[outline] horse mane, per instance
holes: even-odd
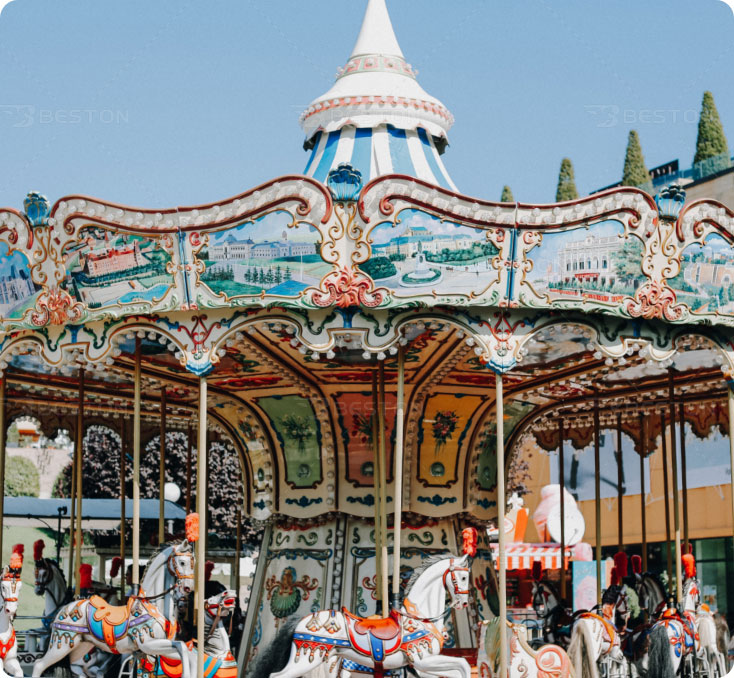
[[[142,583],[149,571],[150,567],[157,558],[162,555],[165,550],[176,546],[176,544],[170,544],[165,542],[160,544],[156,550],[152,552],[140,578],[140,583],[142,586]]]
[[[440,561],[451,557],[451,554],[447,552],[434,554],[423,560],[421,565],[414,570],[405,588],[405,594],[406,598],[410,593],[412,588],[421,575],[425,573],[426,570]]]

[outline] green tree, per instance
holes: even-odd
[[[629,134],[624,166],[622,181],[622,185],[627,186],[640,186],[650,182],[651,178],[646,166],[638,134],[635,130],[631,130]]]
[[[724,131],[714,100],[713,94],[709,91],[704,91],[699,122],[694,164],[713,157],[729,152],[727,140]]]
[[[24,457],[16,456],[8,456],[6,463],[5,488],[5,496],[25,496],[38,497],[40,492],[40,477],[38,469],[32,461]]]
[[[642,270],[641,266],[643,251],[643,244],[636,236],[629,236],[614,257],[614,270],[618,279],[628,284],[633,284],[633,281],[642,277]]]
[[[571,160],[568,158],[563,158],[560,168],[556,196],[556,202],[575,200],[579,197],[575,182],[574,172]]]
[[[512,192],[509,186],[505,185],[502,190],[501,198],[501,202],[515,202]]]

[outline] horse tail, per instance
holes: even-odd
[[[593,649],[593,639],[587,621],[581,618],[574,624],[567,654],[573,666],[576,678],[599,678],[598,668],[596,662],[596,657],[592,655]]]
[[[290,656],[290,649],[294,632],[296,627],[301,619],[295,617],[290,619],[283,625],[269,645],[261,651],[251,675],[260,678],[267,678],[272,674],[282,671],[288,663]]]
[[[657,678],[674,678],[675,673],[671,656],[671,646],[666,625],[660,623],[654,625],[650,635],[648,675]]]

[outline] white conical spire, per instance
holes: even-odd
[[[326,93],[314,100],[301,116],[300,121],[306,135],[305,148],[312,151],[305,173],[321,181],[325,181],[329,171],[344,161],[360,170],[364,180],[387,174],[400,174],[417,177],[453,190],[455,187],[439,156],[445,148],[447,133],[453,122],[451,114],[439,100],[427,94],[417,81],[415,71],[403,56],[392,26],[385,0],[368,0],[360,33],[348,62],[338,73],[336,82]]]
[[[360,32],[350,58],[365,55],[374,55],[378,54],[395,56],[403,58],[403,54],[397,40],[386,5],[386,0],[369,0]]]

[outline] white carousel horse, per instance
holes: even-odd
[[[548,644],[535,651],[527,641],[526,630],[523,625],[507,622],[508,648],[508,675],[513,677],[518,676],[525,678],[573,678],[575,674],[569,658],[565,651],[556,645]],[[482,622],[486,627],[486,631],[480,633],[477,665],[479,678],[499,678],[500,640],[500,628],[499,617],[487,622]]]
[[[186,656],[185,644],[175,641],[177,626],[177,598],[188,595],[193,590],[194,560],[190,542],[186,540],[174,545],[164,545],[150,560],[143,577],[140,593],[129,598],[126,606],[114,607],[102,598],[97,596],[72,602],[62,607],[51,624],[52,632],[49,648],[45,655],[35,663],[32,676],[38,678],[48,668],[69,655],[72,664],[78,661],[93,648],[113,654],[123,654],[137,651],[150,656],[165,656],[169,658],[182,658]],[[183,662],[184,678],[188,678],[188,662]]]
[[[237,678],[237,663],[231,652],[230,640],[223,621],[234,611],[236,604],[236,593],[231,590],[225,590],[206,600],[204,606],[205,613],[204,678]],[[145,659],[140,662],[140,678],[178,678],[182,675],[181,660],[159,657],[157,662]],[[187,644],[187,658],[190,674],[195,677],[197,669],[197,650],[192,643]]]
[[[605,591],[602,600],[601,614],[586,612],[579,615],[574,623],[568,649],[568,653],[578,678],[599,678],[600,674],[607,678],[625,678],[628,674],[628,662],[622,651],[621,644],[621,634],[616,625],[616,620],[621,618],[623,627],[630,616],[624,586],[612,585]]]
[[[3,570],[0,582],[0,678],[22,678],[23,672],[18,657],[18,647],[16,635],[13,626],[13,622],[17,612],[19,595],[22,585],[20,578],[20,570],[22,566],[22,556],[14,551],[10,567]]]
[[[559,594],[551,583],[542,579],[535,579],[532,591],[532,606],[542,624],[543,639],[547,643],[551,643],[564,647],[568,644],[572,626],[576,618],[581,612],[574,614],[563,605]],[[564,629],[569,629],[565,634]]]
[[[253,675],[264,678],[299,678],[336,657],[346,661],[358,671],[364,668],[372,671],[375,677],[382,678],[388,671],[410,666],[422,677],[471,678],[471,669],[464,658],[440,655],[444,640],[444,620],[453,608],[467,607],[469,603],[469,556],[454,557],[441,554],[426,559],[421,567],[415,570],[406,588],[406,598],[400,610],[393,610],[390,617],[380,619],[355,617],[346,611],[328,610],[317,611],[299,620],[294,627],[291,623],[285,626],[262,657]],[[274,673],[269,672],[283,665],[283,658],[287,661],[285,667]],[[288,644],[290,648],[290,657],[278,656],[287,652]],[[450,596],[450,605],[446,605],[446,593]]]

